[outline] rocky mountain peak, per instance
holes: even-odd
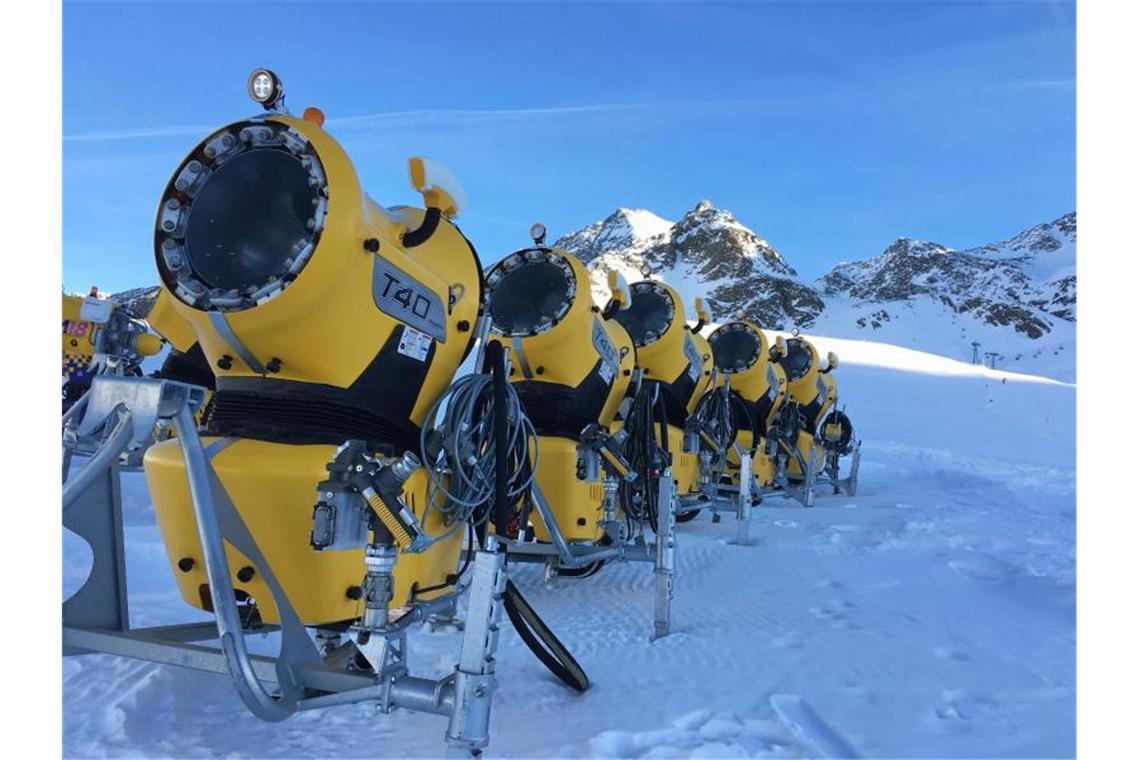
[[[899,237],[881,253],[881,258],[898,258],[902,257],[919,258],[935,255],[951,253],[951,249],[934,242],[915,239],[907,237]]]
[[[949,318],[956,320],[967,316],[988,327],[1009,328],[1034,340],[1052,332],[1058,319],[1072,322],[1075,318],[1075,214],[1068,214],[1053,222],[1032,227],[1007,240],[959,252],[936,243],[899,237],[877,257],[838,265],[816,283],[824,295],[875,317],[856,324],[877,329],[889,319],[890,311],[906,303],[931,302],[949,311]]]
[[[558,239],[553,245],[575,253],[583,262],[588,264],[602,254],[611,251],[637,249],[644,247],[657,237],[667,234],[672,227],[672,223],[646,210],[623,208],[617,209],[604,219]]]
[[[626,210],[620,209],[605,219],[562,237],[555,244],[576,255],[604,280],[604,269],[616,269],[632,281],[642,279],[641,270],[645,268],[684,291],[699,289],[715,318],[725,318],[742,308],[764,324],[776,327],[809,326],[823,305],[815,291],[800,281],[795,271],[769,243],[740,222],[727,210],[718,208],[707,200],[702,200],[673,225],[647,212],[640,212],[668,225],[663,230],[660,224],[641,224],[655,235],[629,235],[619,217]]]

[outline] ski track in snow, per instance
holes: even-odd
[[[527,598],[578,658],[593,682],[586,694],[570,693],[542,667],[511,630],[501,637],[489,757],[1015,757],[1070,756],[1075,752],[1075,594],[1074,387],[1013,377],[924,373],[852,362],[838,371],[841,394],[865,443],[858,496],[821,494],[814,509],[771,496],[754,513],[751,546],[736,546],[733,516],[714,524],[707,514],[679,527],[673,635],[651,643],[653,572],[649,564],[610,565],[590,579],[546,582],[536,566],[512,567],[512,576]],[[435,757],[443,755],[444,718],[407,712],[382,715],[368,703],[301,714],[279,724],[265,724],[248,715],[224,678],[101,655],[64,659],[64,750],[67,757]],[[140,626],[209,618],[180,602],[139,473],[123,476],[133,625]],[[438,677],[449,671],[459,648],[459,632],[419,629],[409,637],[413,673]],[[64,593],[81,583],[91,556],[82,540],[65,534]],[[251,640],[254,651],[275,652],[274,635]]]

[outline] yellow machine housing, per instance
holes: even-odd
[[[736,441],[745,450],[752,450],[754,440],[753,427],[763,437],[788,396],[787,379],[782,366],[770,359],[772,352],[767,337],[758,325],[745,319],[722,324],[710,335],[709,342],[713,352],[718,372],[727,377],[731,390],[737,394],[748,414],[734,405],[736,426],[740,429]],[[752,462],[752,472],[761,486],[771,485],[775,475],[775,465],[765,452],[765,443],[762,437],[755,449]],[[739,477],[739,457],[734,449],[729,449],[728,464],[735,483]]]
[[[205,433],[233,440],[212,461],[217,476],[303,621],[313,624],[352,619],[358,610],[345,591],[361,582],[365,569],[360,551],[316,552],[308,545],[317,483],[324,479],[335,448],[348,439],[366,440],[379,454],[396,455],[418,448],[419,428],[435,399],[443,392],[470,348],[479,305],[481,275],[473,248],[447,216],[456,209],[431,207],[433,195],[423,192],[429,208],[383,208],[364,194],[351,161],[339,144],[316,122],[274,113],[222,127],[196,146],[175,171],[163,195],[156,220],[156,260],[165,291],[154,315],[172,341],[187,347],[198,342],[217,379]],[[151,447],[143,461],[170,562],[201,556],[177,443],[170,441]],[[402,553],[395,569],[398,586],[393,605],[403,604],[411,587],[435,585],[457,567],[461,530],[421,555]],[[183,597],[201,607],[202,562],[188,572],[176,571]],[[257,575],[236,585],[259,601],[264,619],[273,620],[277,610]],[[426,501],[426,474],[421,468],[404,485],[405,500],[419,511]],[[249,563],[228,546],[233,569]]]
[[[324,465],[333,460],[335,445],[291,445],[239,438],[216,453],[210,462],[301,620],[305,625],[320,625],[355,619],[361,614],[363,603],[357,595],[364,568],[364,549],[315,552],[309,543],[316,484],[328,477]],[[170,563],[182,597],[189,605],[209,611],[212,606],[181,450],[177,441],[169,440],[152,446],[145,457],[145,472]],[[443,584],[448,574],[454,572],[464,532],[460,529],[424,552],[403,554],[395,565],[393,608],[403,607],[409,600],[414,585],[423,588]],[[241,569],[254,566],[251,560],[227,543],[226,551],[234,588],[256,600],[264,622],[279,623],[277,608],[260,571],[247,578]],[[433,536],[447,531],[438,510],[427,511],[427,474],[421,467],[404,484],[402,498]],[[208,452],[223,439],[202,438]],[[438,590],[421,595],[428,599],[443,592]]]
[[[512,253],[486,272],[486,297],[492,335],[502,340],[512,362],[510,380],[538,435],[536,478],[567,540],[594,541],[601,537],[600,521],[604,491],[601,479],[582,478],[578,445],[582,430],[593,423],[608,429],[629,387],[635,362],[635,351],[631,338],[617,321],[604,319],[592,302],[589,273],[576,257],[560,249],[537,246]],[[535,514],[533,527],[538,540],[549,540],[549,530]]]

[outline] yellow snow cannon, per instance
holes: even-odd
[[[460,200],[444,186],[429,182],[424,159],[409,161],[412,186],[423,194],[425,208],[383,208],[364,194],[350,158],[311,112],[306,119],[276,111],[222,127],[205,138],[181,161],[162,195],[155,228],[156,263],[172,310],[189,325],[217,380],[204,443],[212,449],[211,465],[276,578],[255,570],[252,559],[230,545],[227,551],[239,595],[256,601],[262,621],[276,624],[281,618],[270,584],[276,582],[304,625],[334,625],[359,618],[364,550],[316,552],[309,548],[316,483],[324,481],[342,443],[354,439],[375,444],[367,454],[412,463],[418,450],[419,427],[431,403],[444,391],[472,344],[481,277],[471,245],[453,223]],[[211,604],[180,447],[170,441],[150,449],[144,465],[169,558],[185,601],[207,610]],[[462,531],[397,563],[392,608],[406,607],[416,589],[440,587],[456,566]],[[437,533],[442,513],[429,508],[427,476],[412,465],[398,488],[399,498]],[[377,514],[406,550],[415,538],[383,509]]]
[[[773,486],[775,477],[775,465],[767,454],[764,438],[772,422],[784,404],[788,393],[787,378],[779,361],[786,346],[781,338],[772,346],[761,328],[750,320],[740,319],[722,324],[710,335],[709,342],[713,353],[718,375],[725,378],[724,387],[710,391],[710,403],[717,401],[727,407],[735,444],[727,447],[726,476],[731,484],[739,486],[741,453],[746,452],[751,458],[751,472],[760,488]]]
[[[774,440],[780,450],[779,455],[786,457],[788,479],[794,482],[802,481],[809,470],[817,474],[823,466],[822,448],[816,442],[815,433],[818,423],[834,404],[837,390],[835,380],[827,373],[821,372],[820,358],[816,347],[800,335],[794,335],[786,341],[786,354],[778,360],[788,379],[788,403],[777,419],[778,434]]]
[[[181,353],[200,352],[215,380],[215,393],[201,430],[194,417],[207,394],[200,384],[164,377],[95,380],[82,413],[63,416],[79,443],[98,442],[85,467],[63,485],[64,525],[82,535],[97,552],[90,580],[63,605],[65,652],[105,652],[229,675],[245,707],[262,719],[279,721],[299,711],[367,700],[385,713],[400,708],[445,715],[449,748],[476,754],[487,744],[499,623],[503,610],[556,674],[577,690],[589,681],[507,579],[505,554],[488,524],[504,525],[508,498],[530,485],[525,467],[533,437],[508,382],[502,345],[486,341],[482,272],[475,250],[453,222],[466,202],[453,176],[428,158],[409,159],[409,178],[423,205],[382,207],[364,193],[350,158],[324,127],[324,115],[313,107],[294,117],[284,108],[282,84],[273,72],[259,68],[248,78],[249,93],[265,112],[215,129],[181,161],[162,193],[153,235],[162,290],[151,316]],[[169,423],[176,436],[146,445],[143,468],[174,577],[186,603],[213,614],[214,621],[135,630],[127,619],[116,456]],[[409,674],[407,628],[417,623],[453,620],[461,592],[467,592],[466,622],[455,668],[443,677],[423,678]],[[252,657],[245,643],[248,633],[280,629],[278,655]],[[453,376],[474,348],[490,371]],[[473,537],[460,565],[465,528]],[[221,646],[188,645],[212,638]]]
[[[841,489],[851,496],[856,494],[861,442],[854,438],[853,425],[845,410],[838,408],[838,390],[834,372],[839,366],[839,356],[834,352],[827,352],[827,365],[818,369],[821,382],[820,393],[824,398],[815,416],[815,439],[818,459],[819,449],[823,452],[823,463],[820,467],[819,473],[825,481],[831,485],[834,493],[839,494]],[[849,474],[841,479],[839,463],[840,457],[852,455]]]
[[[631,301],[629,308],[616,313],[614,318],[623,325],[633,340],[644,382],[657,389],[654,414],[661,418],[667,433],[667,449],[670,455],[672,472],[678,498],[683,499],[701,496],[700,440],[695,431],[685,429],[688,419],[711,380],[712,351],[704,351],[686,322],[684,305],[678,292],[662,281],[643,280],[630,285]]]
[[[517,511],[517,523],[509,528],[508,555],[516,560],[545,563],[548,574],[581,578],[595,574],[609,560],[654,562],[656,583],[654,637],[667,635],[674,563],[674,487],[665,449],[658,445],[656,420],[652,417],[657,390],[642,383],[634,342],[620,320],[637,298],[617,272],[607,272],[610,296],[604,307],[594,305],[589,272],[572,253],[545,245],[545,226],[536,223],[531,229],[532,246],[511,253],[485,272],[485,317],[489,322],[490,339],[502,343],[509,361],[509,382],[537,436],[531,450],[535,478]]]
[[[158,354],[162,348],[162,340],[147,329],[146,323],[134,317],[113,301],[101,295],[95,286],[87,296],[62,294],[62,353],[63,399],[64,412],[80,399],[90,386],[92,375],[99,374],[126,376],[138,376],[143,358]]]
[[[832,373],[840,363],[834,352],[829,352],[827,366],[821,366],[818,348],[795,331],[786,341],[786,353],[778,360],[788,379],[788,401],[771,422],[768,437],[768,453],[776,460],[777,480],[786,479],[785,485],[808,507],[814,504],[814,486],[822,473],[837,494],[842,486],[851,496],[855,492],[859,459],[858,442],[853,439],[853,428],[846,413],[835,408],[838,394],[837,383]],[[840,480],[838,463],[839,457],[855,453],[849,477]]]
[[[562,537],[571,542],[595,542],[602,538],[607,513],[614,520],[616,491],[607,488],[607,476],[624,479],[630,470],[608,432],[631,382],[635,361],[633,342],[619,323],[605,319],[592,301],[590,279],[584,265],[567,251],[542,245],[538,228],[533,230],[536,245],[511,253],[485,272],[486,300],[492,335],[504,343],[510,358],[510,381],[539,438],[534,456],[536,481],[547,500]],[[531,515],[535,539],[550,542],[551,528],[540,515]]]

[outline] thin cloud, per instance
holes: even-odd
[[[1029,89],[1044,89],[1071,90],[1076,88],[1076,79],[1070,78],[1066,79],[1049,79],[1029,80],[1019,83],[1021,87]]]
[[[751,99],[749,100],[660,102],[616,104],[595,104],[526,108],[482,109],[430,109],[382,112],[330,118],[326,121],[329,126],[343,128],[362,128],[405,125],[413,123],[432,122],[476,123],[609,113],[665,110],[680,111],[731,106],[759,105],[774,102],[769,99]],[[65,142],[102,142],[202,135],[213,130],[217,126],[187,125],[170,125],[161,127],[79,133],[62,136]]]
[[[199,135],[209,132],[216,127],[196,125],[171,125],[169,126],[116,131],[101,131],[68,135],[63,136],[64,142],[99,142]]]

